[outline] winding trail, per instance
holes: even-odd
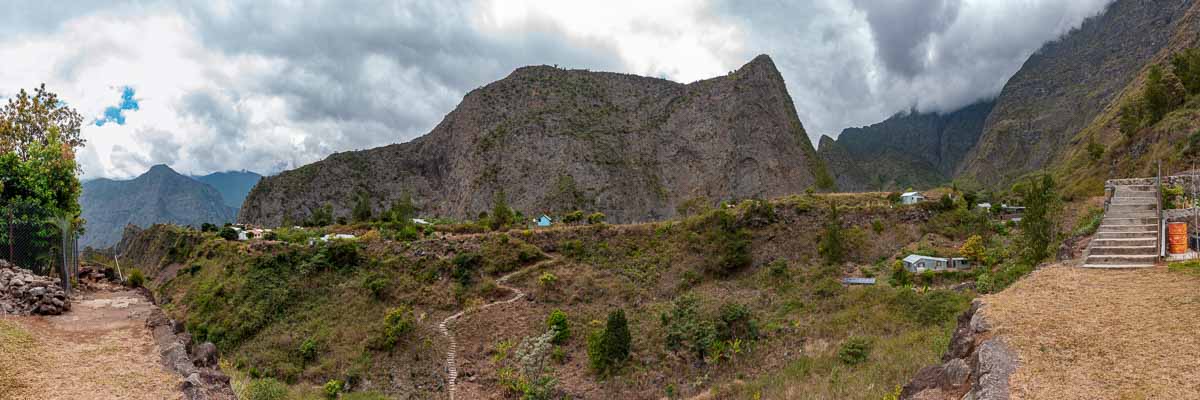
[[[448,393],[451,400],[455,399],[457,379],[458,374],[456,361],[457,349],[457,341],[450,325],[469,312],[478,312],[497,305],[513,303],[525,297],[527,293],[514,286],[507,285],[506,282],[517,275],[558,260],[555,256],[547,254],[547,259],[505,275],[495,281],[498,287],[512,291],[514,296],[505,300],[485,304],[477,308],[463,310],[444,319],[438,326],[440,332],[449,339],[449,344],[445,363],[448,376]]]

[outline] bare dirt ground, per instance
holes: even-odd
[[[997,335],[1003,336],[1019,353],[1020,365],[1010,381],[1013,399],[1200,399],[1200,277],[1170,272],[1164,267],[1135,270],[1098,270],[1059,265],[1039,270],[1001,293],[985,297],[984,313]]]
[[[179,378],[161,366],[159,354],[145,322],[153,306],[141,294],[131,291],[89,293],[74,301],[72,311],[60,316],[46,317],[0,317],[0,399],[180,399]]]

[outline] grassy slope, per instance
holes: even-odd
[[[931,217],[925,208],[888,208],[878,195],[795,197],[776,201],[774,220],[746,213],[746,205],[732,211],[737,227],[750,235],[750,264],[722,273],[712,263],[725,249],[710,239],[712,214],[683,221],[641,225],[573,227],[477,235],[403,243],[367,236],[358,262],[333,262],[335,251],[300,244],[227,242],[208,234],[161,226],[139,233],[126,257],[148,271],[168,314],[185,321],[196,339],[216,341],[225,359],[249,377],[271,377],[310,389],[332,379],[351,380],[353,390],[380,390],[398,398],[444,393],[443,356],[446,342],[435,330],[438,321],[461,308],[508,297],[490,281],[507,271],[533,265],[545,255],[557,259],[510,282],[531,291],[533,300],[464,319],[458,326],[462,371],[474,373],[485,393],[501,390],[498,369],[513,366],[513,359],[496,357],[498,345],[541,334],[548,311],[560,308],[568,313],[575,336],[562,346],[564,360],[551,366],[559,388],[577,398],[657,398],[668,394],[689,395],[714,387],[718,392],[749,396],[815,398],[879,398],[936,358],[945,346],[953,316],[965,308],[970,296],[939,291],[924,295],[883,285],[871,288],[844,288],[835,280],[854,269],[875,273],[905,246],[918,242],[926,231],[942,231],[954,221]],[[748,306],[761,329],[762,339],[747,342],[740,354],[704,362],[667,350],[660,314],[684,293],[699,298],[702,319],[715,318],[721,304],[736,303]],[[602,381],[587,372],[585,339],[590,324],[617,307],[627,311],[633,336],[633,358],[619,376]],[[820,267],[816,250],[828,198],[842,202],[845,224],[856,239],[849,258],[860,268]],[[417,327],[392,349],[372,345],[382,334],[382,322],[389,308],[410,306]],[[868,337],[874,348],[867,363],[851,367],[836,360],[839,345],[852,336]],[[482,254],[481,260],[462,269],[453,259],[464,253]],[[301,349],[309,339],[316,344],[316,356],[306,360]],[[551,285],[538,282],[545,271],[558,277]],[[386,282],[377,297],[369,288],[372,281]]]

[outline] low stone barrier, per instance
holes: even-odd
[[[18,267],[5,260],[0,260],[0,314],[25,315],[58,315],[70,310],[70,301],[61,287],[52,279],[34,274],[32,271]]]

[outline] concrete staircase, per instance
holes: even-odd
[[[1154,266],[1157,259],[1158,222],[1156,188],[1151,185],[1115,186],[1114,194],[1099,228],[1089,245],[1083,267],[1088,268],[1141,268]]]

